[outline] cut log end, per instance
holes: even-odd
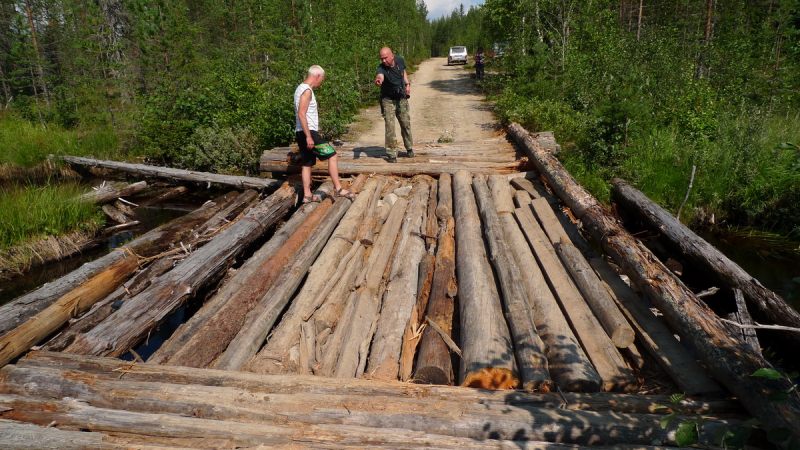
[[[627,348],[632,345],[635,339],[635,333],[632,329],[628,328],[621,328],[614,331],[611,338],[617,348]]]
[[[469,387],[492,390],[504,390],[515,389],[520,386],[520,381],[511,369],[494,367],[485,367],[477,371],[467,374],[462,385],[464,387]]]

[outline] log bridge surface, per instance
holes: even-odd
[[[769,393],[790,388],[784,380],[764,380],[744,376],[770,363],[732,331],[566,173],[541,140],[515,124],[508,128],[517,145],[499,139],[470,154],[468,144],[420,148],[413,164],[384,164],[368,151],[345,166],[357,199],[333,198],[330,182],[318,188],[327,195],[323,202],[297,205],[296,187],[286,183],[261,196],[253,190],[229,193],[0,309],[0,440],[3,448],[159,448],[431,448],[474,449],[659,448],[678,446],[688,423],[703,447],[727,446],[718,440],[756,416],[765,429],[782,428],[798,436],[797,404],[768,402]],[[154,329],[190,302],[197,311],[143,361],[138,351]],[[295,168],[275,161],[292,150],[280,149],[265,153],[261,168],[275,175]],[[73,158],[72,164],[94,164]],[[654,307],[644,306],[643,293]]]

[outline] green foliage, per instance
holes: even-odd
[[[219,173],[234,173],[244,168],[250,173],[257,173],[258,158],[259,154],[257,142],[258,140],[249,128],[221,128],[215,124],[211,127],[198,127],[190,138],[190,142],[183,151],[180,161],[186,168]]]
[[[104,215],[98,207],[91,203],[76,201],[77,196],[84,190],[75,185],[47,185],[42,187],[28,186],[15,186],[10,189],[0,191],[0,247],[7,249],[17,244],[42,235],[55,235],[85,226],[96,226],[104,223]]]

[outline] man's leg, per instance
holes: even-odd
[[[331,158],[328,159],[328,169],[336,192],[340,191],[342,187],[340,183],[339,175],[338,170],[338,154],[334,154]]]
[[[304,197],[310,197],[312,194],[310,187],[311,187],[311,166],[303,166],[301,170],[301,175],[302,183],[303,187]]]
[[[395,142],[396,137],[395,134],[395,112],[396,110],[394,101],[391,99],[386,98],[381,99],[383,115],[385,123],[385,146],[388,157],[396,157]]]
[[[411,130],[410,105],[408,99],[402,99],[398,102],[399,104],[397,110],[397,117],[399,122],[404,145],[409,157],[414,157],[413,146],[413,142]]]

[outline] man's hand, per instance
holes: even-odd
[[[406,84],[405,88],[405,92],[407,96],[410,96],[410,91],[411,89],[410,84]]]
[[[375,79],[374,82],[376,86],[381,86],[384,80],[384,75],[382,74],[378,74]]]
[[[309,150],[313,150],[315,145],[313,139],[310,134],[307,134],[306,137],[307,145],[307,149]]]

